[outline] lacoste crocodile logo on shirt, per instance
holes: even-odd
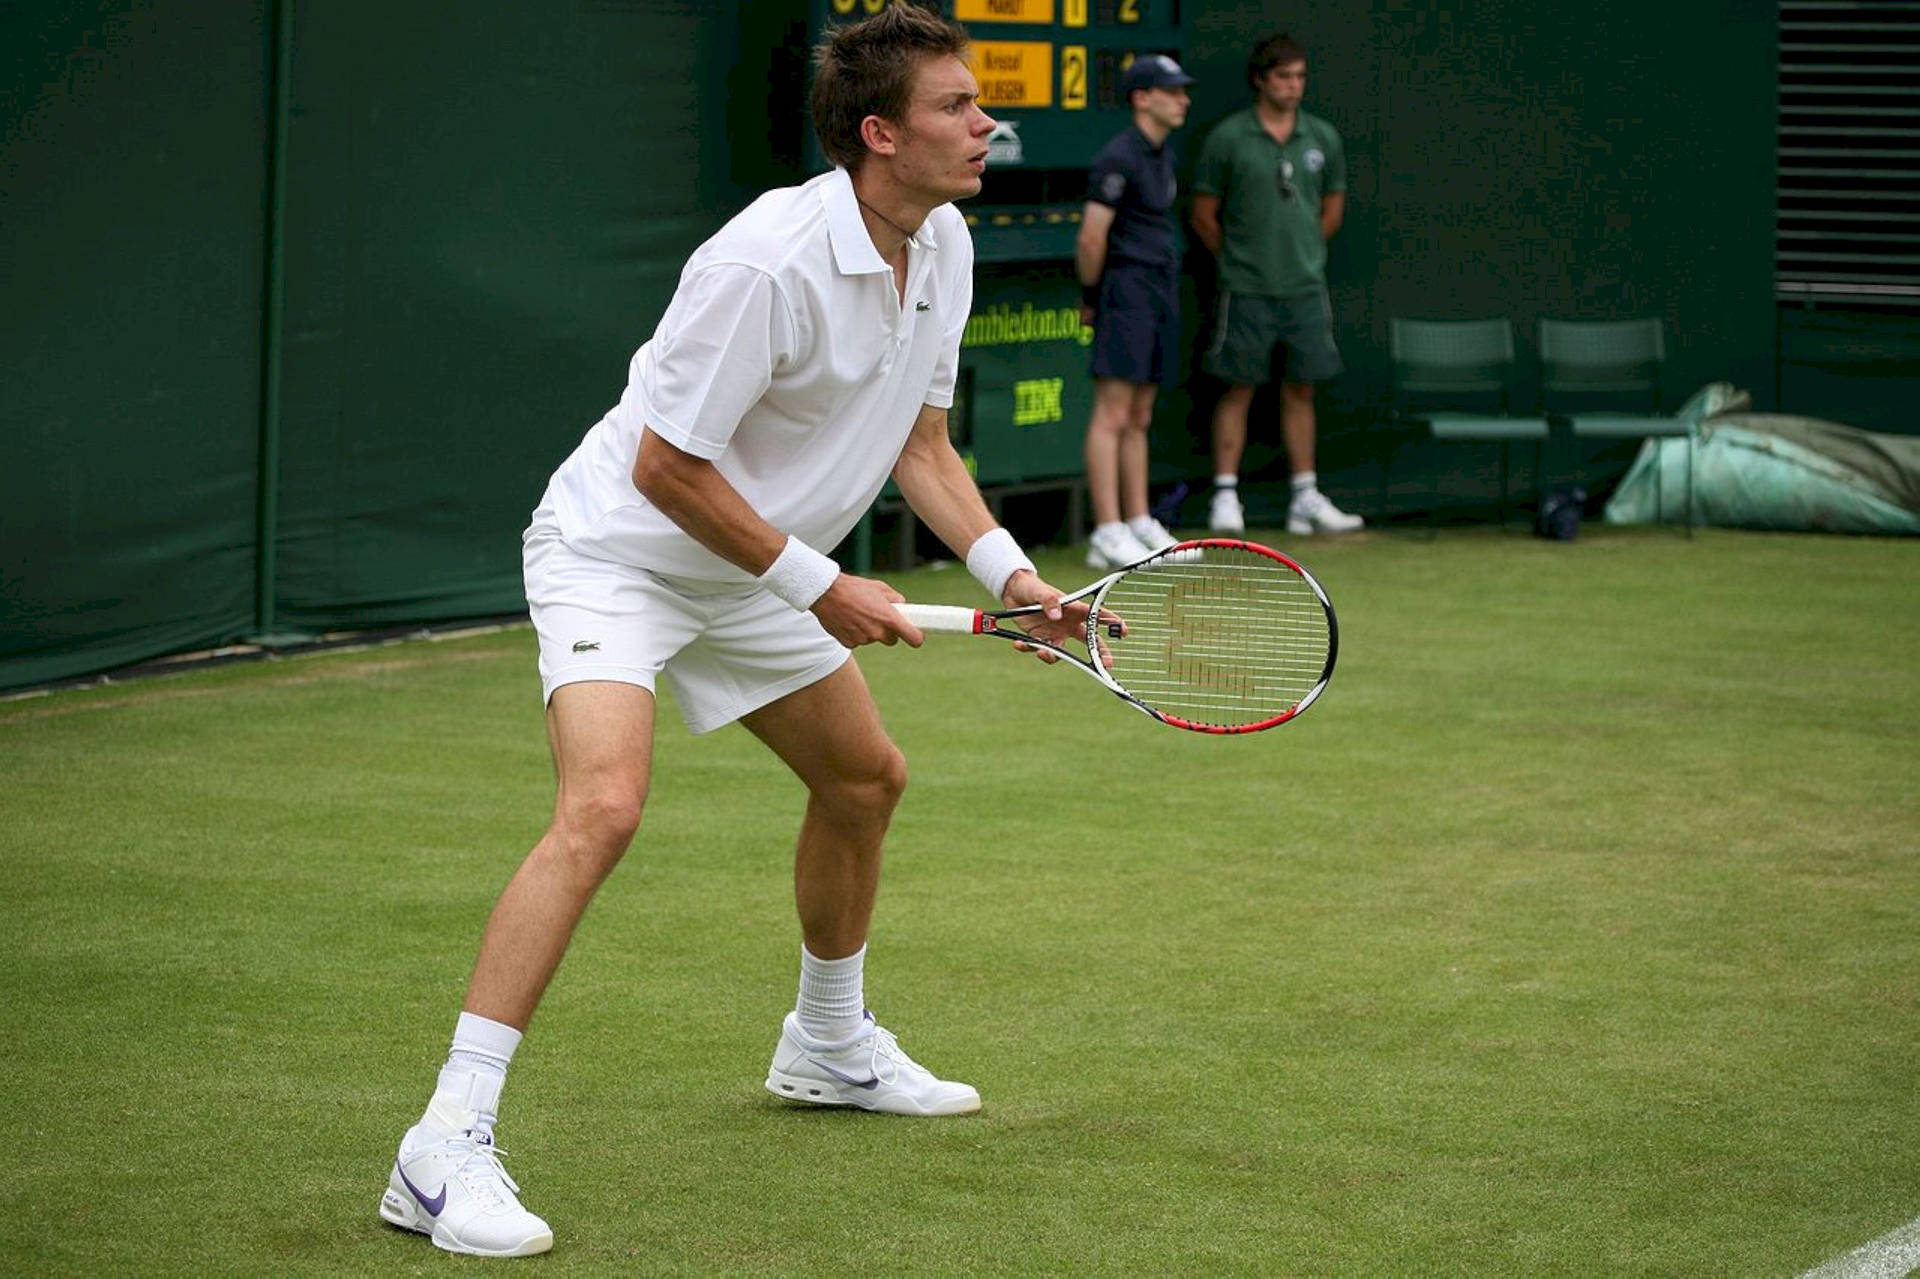
[[[571,650],[575,653],[581,653],[600,650],[600,643],[596,641],[581,640],[574,643]]]

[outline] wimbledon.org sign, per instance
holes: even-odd
[[[1070,307],[1036,309],[1031,303],[1022,303],[1017,309],[1009,304],[995,304],[973,314],[967,321],[961,347],[1003,346],[1036,342],[1070,341],[1082,346],[1090,345],[1093,330],[1081,324],[1078,308]]]

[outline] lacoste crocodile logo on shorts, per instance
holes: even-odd
[[[579,640],[572,645],[572,653],[582,653],[600,650],[600,643],[596,641]]]

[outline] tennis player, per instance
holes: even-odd
[[[766,193],[693,254],[655,334],[632,359],[626,392],[555,474],[524,538],[524,564],[559,790],[552,824],[507,886],[489,919],[447,1061],[424,1113],[401,1142],[380,1215],[454,1252],[511,1257],[550,1249],[551,1228],[521,1204],[492,1138],[507,1067],[582,913],[635,834],[649,786],[657,678],[667,677],[694,734],[739,720],[803,781],[809,793],[794,864],[801,942],[799,998],[780,1029],[765,1087],[783,1099],[917,1116],[959,1115],[979,1109],[977,1091],[922,1068],[865,1009],[863,968],[886,828],[905,785],[905,761],[884,730],[851,648],[923,639],[892,607],[902,597],[884,583],[841,572],[826,553],[852,529],[891,473],[910,505],[1005,605],[1043,605],[1034,633],[1058,640],[1073,632],[1074,613],[992,518],[946,434],[959,348],[971,301],[972,243],[953,201],[979,192],[993,122],[980,108],[960,26],[906,4],[830,32],[817,51],[812,113],[822,148],[838,167],[804,185]]]

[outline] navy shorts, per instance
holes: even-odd
[[[1093,377],[1119,379],[1139,384],[1157,385],[1170,381],[1177,370],[1176,350],[1180,339],[1179,277],[1174,269],[1142,267],[1126,264],[1110,264],[1101,281],[1092,342],[1091,371]]]
[[[1330,303],[1325,289],[1306,294],[1282,298],[1221,292],[1214,337],[1202,364],[1209,374],[1234,385],[1262,385],[1273,379],[1275,349],[1284,348],[1285,362],[1278,380],[1295,383],[1329,382],[1344,369],[1332,332]]]

